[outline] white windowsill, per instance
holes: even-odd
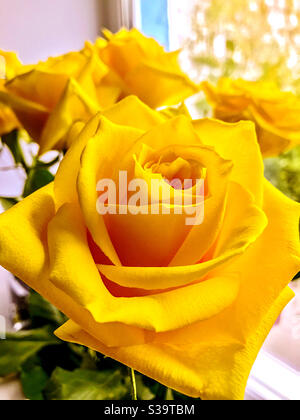
[[[263,350],[259,355],[259,356],[253,368],[251,376],[249,380],[246,395],[246,400],[300,400],[300,373],[281,362]]]

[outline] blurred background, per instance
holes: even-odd
[[[181,60],[183,68],[194,81],[210,80],[215,82],[220,76],[240,77],[250,80],[266,79],[274,81],[283,89],[300,95],[300,0],[187,0],[53,0],[49,1],[31,0],[0,0],[0,49],[17,52],[23,63],[32,63],[73,50],[79,50],[87,39],[94,41],[101,33],[102,27],[116,31],[124,26],[129,28],[135,26],[148,36],[154,37],[169,51],[182,48]],[[296,280],[292,285],[298,297],[289,305],[275,325],[253,370],[248,386],[247,399],[300,399],[300,309],[299,284]],[[274,185],[294,200],[300,201],[300,147],[277,158],[265,159],[266,175]],[[21,170],[13,168],[13,161],[8,151],[4,149],[0,156],[0,197],[18,196],[24,187],[25,175]],[[14,309],[14,297],[23,293],[4,270],[0,269],[0,315],[5,316],[8,328],[14,328],[11,322]],[[203,96],[198,95],[190,105],[193,115],[199,116],[210,115],[210,109]],[[21,398],[17,385],[0,385],[0,398]]]

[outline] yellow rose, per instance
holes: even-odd
[[[16,76],[17,75],[19,70],[22,66],[22,65],[17,55],[13,52],[9,52],[1,50],[0,51],[0,55],[4,60],[4,62],[0,63],[0,69],[2,73],[2,70],[5,76],[5,79],[10,79]]]
[[[130,94],[136,95],[145,103],[153,108],[178,104],[180,102],[198,92],[199,88],[183,73],[180,67],[178,57],[179,51],[168,53],[153,39],[147,38],[135,29],[129,30],[124,29],[116,34],[113,34],[107,30],[103,32],[108,40],[107,44],[101,39],[96,43],[96,47],[102,60],[110,69],[114,71],[119,80],[119,83],[123,90],[123,96]]]
[[[98,111],[108,106],[112,106],[118,99],[121,91],[115,87],[108,88],[105,96],[98,90],[103,78],[109,73],[109,69],[101,61],[96,53],[87,47],[79,52],[73,52],[59,57],[51,58],[34,66],[24,66],[18,69],[18,75],[5,84],[5,91],[0,91],[0,100],[15,111],[20,121],[32,138],[40,144],[40,154],[54,148],[61,149],[65,147],[65,140],[69,130],[73,123],[78,120],[87,121]]]
[[[16,54],[0,50],[0,93],[5,91],[5,81],[11,77],[14,77],[18,70],[21,64],[16,55]],[[14,113],[9,107],[5,105],[0,103],[0,136],[8,133],[20,127],[20,123]],[[4,79],[1,79],[2,75]]]
[[[20,124],[16,116],[12,110],[7,106],[0,103],[0,136],[4,134],[10,133],[12,131],[18,128],[20,128]],[[0,79],[0,94],[1,96],[1,92],[5,92],[4,83]]]
[[[62,162],[54,183],[35,193],[0,216],[0,264],[20,278],[64,312],[70,320],[56,332],[61,339],[87,346],[123,363],[168,386],[188,395],[205,399],[242,399],[250,370],[264,340],[282,309],[294,295],[287,285],[300,268],[299,227],[300,206],[284,196],[264,179],[262,158],[257,143],[254,126],[250,121],[231,124],[209,119],[194,121],[182,116],[170,119],[146,106],[134,97],[129,97],[102,114],[97,115],[83,128]],[[116,178],[119,171],[126,171],[130,179],[138,177],[147,183],[153,179],[161,179],[164,187],[179,195],[184,192],[163,180],[189,177],[205,180],[205,215],[202,225],[187,226],[184,215],[174,211],[169,214],[126,214],[127,207],[122,200],[115,204],[116,214],[100,215],[96,209],[98,180]]]
[[[94,45],[87,42],[83,50],[79,52],[74,52],[61,56],[49,59],[36,65],[22,66],[12,53],[7,58],[14,67],[14,71],[10,71],[4,89],[0,89],[0,101],[5,112],[4,116],[6,120],[9,109],[13,110],[23,126],[34,140],[40,144],[40,154],[52,149],[64,149],[68,145],[69,131],[75,121],[82,121],[87,122],[95,113],[110,107],[123,98],[133,93],[137,95],[146,103],[154,107],[174,105],[195,93],[199,90],[180,69],[178,62],[178,52],[167,54],[154,40],[146,38],[136,30],[129,32],[124,30],[115,35],[105,31],[109,41],[99,38]]]
[[[262,153],[264,157],[276,156],[300,144],[300,99],[290,92],[281,92],[275,84],[266,82],[250,82],[242,80],[232,80],[224,78],[219,80],[218,85],[214,86],[207,82],[203,83],[203,89],[207,96],[209,103],[213,106],[215,117],[228,122],[236,122],[242,120],[250,120],[256,123],[257,134]]]

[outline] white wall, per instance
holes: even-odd
[[[80,49],[86,39],[94,40],[100,32],[100,4],[103,0],[0,0],[0,49],[17,51],[22,60],[26,63],[36,62],[49,56],[63,53],[72,50]]]

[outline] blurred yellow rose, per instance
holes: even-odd
[[[17,55],[13,52],[9,52],[1,50],[0,51],[0,55],[4,60],[0,65],[1,74],[3,71],[6,80],[13,78],[14,77],[15,77],[22,66],[22,64]]]
[[[20,124],[16,116],[13,111],[9,107],[4,105],[0,103],[0,136],[9,133],[14,130],[18,128],[20,128]],[[0,94],[1,96],[1,92],[5,92],[4,84],[0,79]]]
[[[185,394],[206,399],[242,399],[251,367],[269,331],[282,309],[294,295],[287,285],[300,268],[299,227],[300,206],[284,196],[264,179],[263,164],[253,124],[249,122],[230,124],[210,119],[192,121],[184,116],[172,118],[152,110],[134,97],[128,97],[101,115],[97,115],[80,131],[81,123],[72,129],[77,136],[62,162],[54,183],[28,197],[0,217],[0,264],[20,278],[64,312],[70,320],[56,332],[61,339],[87,346],[117,360],[158,381]],[[182,214],[125,214],[126,207],[116,203],[117,213],[101,216],[96,209],[98,180],[116,179],[117,173],[126,170],[131,179],[137,176],[144,180],[201,176],[205,181],[205,216],[202,225],[187,226]],[[174,188],[173,194],[183,192]]]
[[[14,77],[18,70],[21,64],[15,53],[13,53],[0,50],[0,94],[5,91],[5,81],[11,77]],[[8,133],[20,127],[20,123],[11,108],[5,105],[0,103],[0,136]]]
[[[257,134],[262,153],[264,157],[276,156],[300,144],[300,99],[290,92],[281,92],[275,84],[267,82],[252,82],[241,80],[233,80],[222,77],[216,86],[206,82],[202,85],[208,100],[214,110],[215,117],[228,122],[236,122],[242,120],[250,120],[256,123]]]
[[[108,41],[101,38],[94,44],[87,42],[83,50],[52,58],[34,65],[18,66],[14,72],[10,72],[4,89],[0,90],[0,102],[14,111],[22,124],[34,141],[40,143],[40,154],[52,149],[66,149],[68,134],[71,126],[78,120],[86,122],[97,112],[112,106],[123,98],[133,93],[137,95],[146,103],[155,108],[161,106],[176,105],[199,90],[180,69],[178,61],[178,52],[166,54],[155,40],[146,38],[136,30],[129,31],[123,30],[116,35],[112,35],[109,31],[105,31]],[[13,55],[8,58],[13,62]]]
[[[120,96],[120,90],[113,86],[105,92],[106,96],[98,90],[102,80],[109,72],[107,66],[103,64],[96,53],[87,47],[79,52],[74,52],[58,57],[50,58],[45,62],[41,62],[33,66],[23,66],[18,69],[16,76],[6,82],[4,91],[0,91],[0,100],[14,110],[20,121],[33,139],[40,144],[40,153],[53,149],[61,149],[65,147],[65,140],[69,130],[73,123],[78,120],[87,121],[98,111],[114,104]]]
[[[123,29],[116,34],[113,34],[107,30],[103,32],[107,39],[107,44],[101,39],[96,42],[96,47],[102,60],[109,68],[115,72],[123,91],[123,97],[129,94],[133,94],[137,96],[145,103],[153,108],[178,104],[199,91],[199,89],[181,70],[178,59],[179,51],[168,53],[153,39],[145,37],[136,29],[129,30]]]

